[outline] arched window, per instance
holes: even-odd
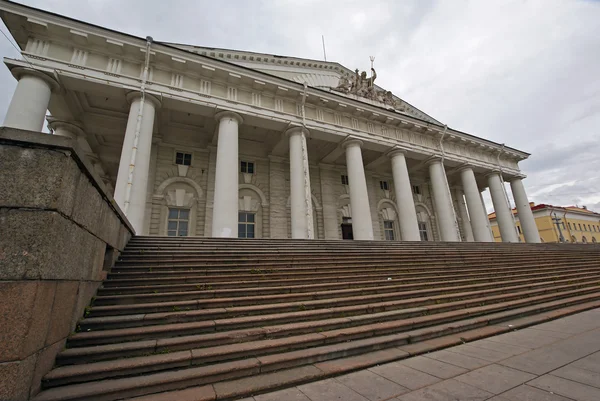
[[[417,219],[420,236],[422,241],[433,241],[433,238],[431,230],[431,217],[428,210],[424,206],[420,205],[416,205]]]
[[[597,241],[595,237],[592,237],[592,243],[597,243]]]
[[[582,243],[587,243],[588,242],[586,236],[583,236],[582,239]]]
[[[571,239],[572,243],[577,243],[577,240],[575,236],[572,236]]]

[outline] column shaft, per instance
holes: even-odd
[[[540,243],[540,236],[529,202],[526,192],[521,179],[513,179],[510,183],[517,210],[518,215],[526,242],[529,243]]]
[[[53,87],[59,86],[49,78],[36,71],[27,69],[16,69],[12,71],[19,81],[8,108],[4,122],[4,126],[34,131],[41,131],[44,123],[45,117]]]
[[[361,150],[361,142],[357,140],[350,140],[344,144],[346,152],[346,160],[349,183],[350,200],[352,217],[352,227],[354,239],[361,240],[373,240],[373,230],[366,181]]]
[[[460,173],[464,192],[467,203],[474,239],[478,242],[493,242],[493,239],[490,234],[489,222],[486,211],[482,202],[481,201],[481,196],[477,184],[473,170],[470,168],[463,168]]]
[[[499,173],[492,173],[488,175],[488,183],[498,225],[503,242],[518,242],[518,238],[511,210],[505,195],[501,178]]]
[[[290,195],[291,217],[291,228],[292,238],[298,239],[314,238],[314,231],[312,215],[312,201],[310,187],[310,180],[308,168],[308,157],[306,143],[306,137],[303,128],[293,128],[288,131],[290,152]]]
[[[443,241],[460,241],[459,235],[457,229],[453,207],[443,167],[440,160],[433,160],[429,166],[429,170],[433,191],[434,203],[441,239]]]
[[[463,190],[456,188],[455,193],[457,204],[457,208],[459,212],[462,224],[462,226],[466,242],[474,242],[474,236],[472,228],[471,223],[467,210],[466,203],[465,203]]]
[[[145,214],[153,128],[156,107],[160,104],[156,99],[147,94],[142,107],[141,96],[137,93],[131,93],[128,97],[131,102],[130,110],[120,160],[114,196],[116,203],[120,206],[134,228],[137,234],[141,234],[143,230]],[[136,131],[139,127],[137,147],[133,156],[135,143]]]
[[[215,183],[212,232],[212,237],[227,237],[238,238],[238,194],[239,182],[238,129],[239,125],[242,121],[241,117],[235,113],[227,112],[223,112],[216,115],[219,122],[218,135],[218,143],[216,160]]]
[[[401,151],[395,151],[389,154],[391,159],[392,167],[393,180],[399,219],[401,237],[403,241],[420,241],[420,236],[413,197],[412,190],[404,153]]]

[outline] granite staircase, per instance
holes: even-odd
[[[43,379],[43,390],[34,400],[131,400],[144,401],[175,400],[229,400],[355,370],[519,328],[600,306],[600,246],[568,244],[427,243],[363,241],[251,240],[153,237],[136,237],[131,240],[63,350],[56,358],[56,366]]]

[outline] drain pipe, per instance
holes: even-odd
[[[304,200],[305,204],[306,231],[307,238],[311,239],[315,238],[314,233],[313,216],[312,209],[310,179],[308,155],[306,137],[302,144],[303,173],[305,184],[304,188],[305,188]],[[307,84],[305,80],[303,84],[303,89],[301,106],[302,122],[303,128],[308,132],[306,125],[305,105],[307,94]]]
[[[455,229],[458,235],[458,238],[461,239],[460,231],[456,214],[452,200],[452,193],[451,193],[444,164],[445,156],[445,152],[443,144],[444,139],[447,132],[447,125],[444,125],[444,129],[442,132],[439,143],[442,156],[441,161],[444,179],[446,184],[446,189],[450,200],[452,204],[452,211],[455,225]]]
[[[146,36],[146,54],[144,67],[140,89],[141,97],[139,106],[134,134],[134,140],[132,149],[126,190],[125,195],[123,212],[126,216],[127,214],[130,203],[131,194],[133,183],[133,178],[137,154],[137,150],[141,128],[146,94],[145,94],[149,68],[150,56],[150,50],[153,39],[151,36]]]
[[[503,171],[502,166],[500,162],[500,157],[504,150],[505,146],[504,142],[497,156],[497,163],[500,174],[500,177],[502,185],[503,192],[509,206],[509,208],[513,222],[514,229],[519,239],[519,243],[521,237],[518,231],[516,222],[515,215],[513,212],[510,200],[507,191],[506,192],[505,182],[503,178]],[[516,205],[515,203],[515,207],[516,209]]]

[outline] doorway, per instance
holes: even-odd
[[[351,218],[344,217],[341,225],[342,235],[342,239],[347,240],[352,240],[353,238],[352,223]]]

